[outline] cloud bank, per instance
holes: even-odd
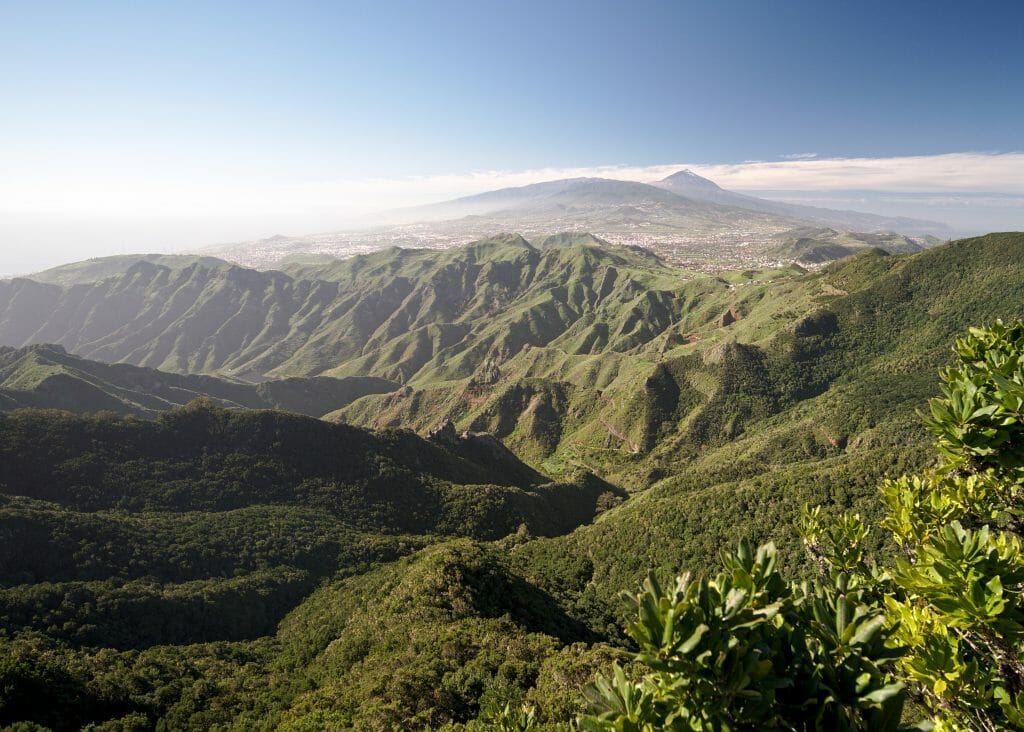
[[[792,202],[943,221],[963,233],[1024,229],[1024,152],[1004,153],[959,153],[929,156],[882,158],[811,158],[809,153],[796,153],[779,160],[710,165],[681,162],[649,166],[607,166],[494,171],[412,177],[310,181],[229,179],[188,182],[161,179],[158,171],[144,179],[109,178],[98,174],[79,179],[0,178],[0,274],[30,271],[66,261],[120,252],[185,250],[224,242],[257,239],[277,233],[298,235],[375,224],[375,212],[435,202],[495,189],[571,177],[602,177],[651,183],[685,167],[727,188]]]
[[[0,213],[119,217],[126,219],[156,216],[204,216],[267,215],[310,218],[311,223],[327,217],[359,216],[386,209],[435,202],[494,189],[562,178],[603,177],[652,183],[685,167],[727,188],[751,191],[788,190],[811,191],[864,190],[891,192],[964,193],[988,192],[1024,196],[1024,153],[958,153],[929,156],[878,158],[810,158],[811,153],[800,153],[783,160],[710,165],[681,162],[649,166],[609,166],[534,169],[518,171],[480,171],[463,174],[319,181],[234,181],[167,183],[157,180],[115,180],[5,181],[0,184]]]
[[[754,190],[786,189],[803,190],[870,190],[890,192],[994,192],[1024,195],[1024,152],[1008,153],[958,153],[930,156],[871,158],[802,159],[773,162],[753,162],[736,165],[718,165],[692,166],[695,171],[714,180],[724,187]]]
[[[382,193],[390,190],[412,195],[432,196],[437,200],[489,190],[563,178],[584,177],[602,177],[651,183],[682,169],[689,169],[728,189],[829,191],[842,190],[870,190],[884,192],[950,192],[973,193],[979,192],[1024,195],[1024,153],[958,153],[930,156],[915,156],[884,158],[817,158],[815,153],[797,153],[779,161],[748,161],[736,164],[695,164],[683,162],[649,166],[609,166],[566,168],[546,168],[513,172],[491,171],[460,175],[369,181],[359,184]]]

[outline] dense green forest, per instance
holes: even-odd
[[[116,416],[76,417],[61,412],[23,411],[0,417],[0,526],[4,548],[0,569],[0,617],[11,664],[5,671],[0,722],[21,720],[17,700],[36,684],[48,689],[51,653],[69,690],[67,705],[29,715],[39,723],[70,729],[119,709],[160,718],[192,682],[212,685],[216,679],[195,668],[178,679],[179,664],[204,666],[226,651],[266,662],[284,655],[287,633],[267,656],[268,639],[281,622],[305,628],[291,642],[300,654],[310,654],[307,614],[323,610],[320,596],[346,586],[361,606],[367,592],[383,592],[395,569],[367,571],[434,544],[447,548],[408,564],[413,575],[452,562],[458,573],[470,571],[457,553],[452,561],[445,552],[468,552],[491,615],[501,616],[518,602],[531,622],[571,637],[587,631],[568,620],[558,621],[557,606],[506,568],[497,551],[478,544],[444,544],[451,537],[490,540],[566,533],[624,496],[621,491],[585,473],[571,483],[552,483],[486,437],[441,435],[431,442],[404,431],[378,433],[275,412],[233,412],[200,401],[149,422]],[[109,661],[122,670],[151,658],[166,658],[151,698],[137,687],[143,679],[109,670],[111,687],[97,691],[86,681]],[[191,710],[166,725],[207,726]],[[409,578],[404,609],[424,591]],[[72,677],[63,665],[72,661],[81,665]],[[453,592],[466,592],[459,574]],[[242,670],[224,658],[231,675]]]
[[[165,382],[204,399],[99,415],[27,409],[0,415],[0,725],[56,729],[324,729],[557,728],[589,710],[584,688],[622,663],[621,690],[646,678],[634,607],[621,598],[656,573],[645,593],[665,596],[675,574],[715,572],[725,550],[771,542],[772,590],[820,575],[821,560],[797,529],[805,506],[817,506],[818,537],[850,510],[870,527],[892,516],[878,486],[936,466],[935,439],[919,415],[939,393],[938,370],[954,361],[949,347],[971,327],[1024,315],[1024,234],[996,234],[898,257],[870,249],[811,273],[797,268],[696,277],[643,253],[567,236],[535,246],[511,237],[444,252],[391,251],[338,263],[298,265],[287,273],[261,273],[191,262],[176,270],[143,261],[102,280],[66,286],[16,281],[0,294],[36,311],[36,332],[93,358],[191,370],[179,353],[205,353],[196,370],[218,374]],[[37,347],[3,352],[0,367],[30,395],[54,363],[105,390],[151,391],[156,371],[108,373],[112,366]],[[255,368],[285,376],[294,365],[296,377],[395,379],[350,400],[327,420],[238,407],[272,407],[313,414],[330,399],[305,384],[255,386],[225,377]],[[874,530],[856,542],[864,558],[883,567],[901,554],[894,534]],[[222,313],[223,342],[192,335],[185,292],[193,307]],[[128,344],[124,314],[149,311],[151,341]],[[153,286],[181,311],[138,310],[137,296]],[[895,671],[891,661],[872,655],[872,685]],[[394,294],[393,302],[370,301],[373,291]],[[271,302],[272,322],[254,316]],[[753,573],[754,552],[737,560]],[[10,314],[3,329],[25,322]]]

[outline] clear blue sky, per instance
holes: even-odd
[[[973,151],[1024,151],[1024,2],[871,1],[823,0],[564,2],[549,0],[262,2],[61,2],[0,0],[0,274],[94,253],[183,246],[329,228],[339,219],[332,202],[357,197],[309,187],[327,182],[607,165],[722,164],[812,152],[821,157],[887,157]],[[318,193],[325,202],[315,213],[301,205]]]
[[[682,2],[387,2],[366,2],[138,2],[7,2],[0,25],[0,131],[7,160],[64,169],[142,161],[167,174],[338,176],[433,174],[478,169],[618,163],[650,164],[674,160],[721,163],[811,150],[823,156],[880,156],[1024,148],[1024,2],[845,2]]]

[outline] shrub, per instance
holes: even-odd
[[[588,690],[594,713],[579,719],[579,728],[592,731],[719,730],[746,728],[869,730],[898,729],[906,700],[912,698],[928,717],[920,726],[940,730],[995,730],[1024,728],[1024,559],[1021,555],[1024,477],[1024,323],[997,323],[956,340],[957,363],[941,372],[942,396],[931,401],[926,426],[937,437],[938,465],[923,474],[886,481],[880,489],[886,514],[881,524],[897,545],[896,559],[880,564],[865,549],[870,529],[856,513],[828,522],[819,508],[805,510],[801,525],[804,543],[822,573],[817,582],[787,583],[779,573],[773,544],[754,550],[743,542],[737,554],[724,557],[725,570],[711,579],[680,576],[668,590],[652,575],[633,599],[637,618],[626,630],[638,647],[628,670],[614,665],[612,678],[602,678]]]

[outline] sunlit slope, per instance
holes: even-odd
[[[694,411],[712,397],[722,380],[726,354],[735,353],[734,343],[765,343],[782,327],[814,309],[818,297],[828,290],[820,280],[805,276],[798,270],[788,269],[765,273],[739,273],[726,277],[693,279],[671,292],[671,303],[677,314],[659,322],[657,310],[634,303],[625,323],[649,335],[630,343],[627,349],[590,352],[575,347],[574,333],[542,347],[531,347],[506,360],[487,361],[470,379],[412,387],[389,395],[360,399],[331,417],[361,424],[380,426],[403,425],[425,430],[445,419],[453,419],[460,428],[495,433],[520,454],[553,470],[581,465],[635,463],[652,450],[660,438],[694,417]],[[605,322],[590,322],[587,331],[604,330]]]
[[[122,274],[93,284],[63,288],[22,279],[0,283],[0,342],[13,346],[51,341],[83,357],[188,373],[216,373],[241,377],[336,375],[370,375],[411,383],[472,376],[487,359],[503,361],[528,346],[547,345],[560,339],[577,352],[624,351],[653,338],[667,324],[681,317],[684,305],[673,293],[693,275],[666,265],[645,252],[608,246],[585,235],[536,247],[517,236],[501,237],[449,251],[391,250],[300,272],[299,280],[283,273],[194,265],[178,271],[142,262]]]
[[[553,346],[529,349],[466,380],[426,386],[358,400],[332,417],[370,426],[405,425],[426,430],[442,419],[452,419],[462,429],[493,432],[520,454],[551,471],[583,465],[639,487],[695,457],[736,440],[755,427],[782,419],[776,442],[810,440],[811,452],[844,443],[872,425],[871,410],[877,407],[905,415],[931,391],[935,370],[945,360],[951,338],[970,324],[1024,312],[1024,236],[1007,233],[959,242],[911,256],[892,257],[874,249],[813,274],[771,272],[758,281],[741,276],[695,280],[676,291],[682,300],[695,303],[678,322],[654,338],[622,353],[575,354]],[[832,406],[793,421],[819,395]]]
[[[612,603],[617,588],[635,585],[652,565],[669,571],[710,566],[722,548],[732,546],[743,536],[777,541],[792,568],[807,561],[792,526],[804,504],[854,508],[873,520],[878,511],[877,488],[883,476],[902,474],[931,458],[930,441],[917,413],[936,392],[936,371],[950,360],[950,342],[972,324],[1024,315],[1024,234],[998,234],[958,242],[904,258],[869,253],[832,266],[817,277],[847,291],[823,298],[816,313],[783,330],[763,346],[734,344],[723,354],[716,389],[683,420],[672,421],[641,464],[652,486],[565,539],[537,542],[518,550],[527,575],[549,589],[562,586],[580,573],[559,557],[587,557],[583,580],[575,580],[580,604]]]

